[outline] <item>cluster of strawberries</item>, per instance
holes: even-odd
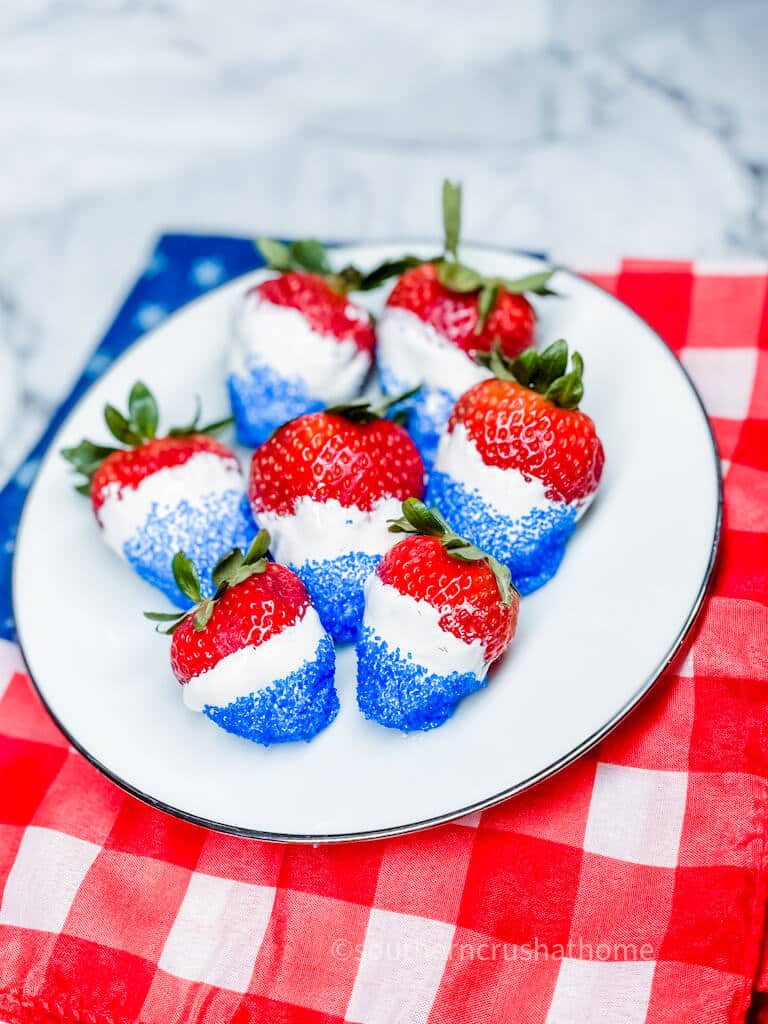
[[[319,242],[258,243],[274,275],[247,291],[236,322],[228,384],[239,440],[254,448],[247,484],[233,452],[210,436],[229,420],[203,427],[196,421],[158,438],[158,405],[143,383],[131,389],[127,416],[107,405],[105,419],[121,448],[83,443],[62,453],[80,473],[106,540],[143,578],[163,591],[182,611],[148,614],[172,633],[171,663],[189,707],[202,712],[225,729],[262,744],[313,737],[332,721],[340,708],[334,685],[335,643],[357,643],[359,707],[367,718],[406,731],[434,728],[450,716],[459,700],[485,684],[488,667],[500,657],[514,635],[520,598],[556,573],[574,526],[598,487],[604,454],[592,421],[577,408],[583,392],[581,359],[560,340],[538,353],[532,344],[536,318],[525,292],[547,293],[551,271],[517,280],[485,276],[459,262],[460,190],[446,182],[443,193],[445,244],[443,253],[429,260],[406,256],[364,273],[351,266],[335,272]],[[348,293],[376,289],[392,277],[397,278],[377,326]],[[383,398],[359,397],[375,359]]]

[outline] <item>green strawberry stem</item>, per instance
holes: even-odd
[[[461,230],[462,183],[451,183],[448,179],[444,179],[442,186],[442,204],[444,239],[444,252],[446,256],[450,255],[454,261],[458,261],[458,252]]]
[[[254,575],[265,572],[268,563],[267,554],[271,539],[269,532],[261,528],[245,554],[238,548],[232,549],[219,560],[213,570],[212,578],[216,589],[212,598],[202,599],[199,576],[193,562],[181,551],[177,552],[172,561],[172,572],[179,590],[194,603],[189,610],[174,613],[144,612],[145,619],[158,623],[156,630],[166,635],[172,635],[186,619],[192,618],[195,631],[199,632],[204,630],[211,618],[217,601],[230,589]],[[167,629],[161,629],[159,623],[170,623]]]
[[[503,605],[508,606],[517,592],[511,581],[509,569],[495,558],[456,534],[436,508],[429,508],[417,498],[412,497],[405,500],[402,505],[403,517],[393,520],[388,520],[390,532],[427,536],[439,538],[441,545],[449,557],[458,561],[468,563],[484,560],[493,573]]]
[[[429,263],[436,267],[440,283],[447,289],[459,294],[478,293],[478,318],[474,331],[477,336],[481,333],[489,315],[494,309],[501,290],[514,294],[557,295],[548,285],[556,267],[514,279],[495,276],[486,276],[459,261],[458,253],[461,233],[462,215],[462,185],[445,179],[442,184],[443,252],[439,255],[424,259],[408,254],[399,259],[385,261],[366,274],[349,265],[335,276],[343,279],[346,289],[364,291],[379,287],[392,277],[399,277],[409,270]],[[279,260],[273,269],[281,269],[290,262],[290,246],[281,246]]]
[[[97,445],[84,439],[79,445],[62,449],[60,453],[84,479],[74,488],[81,494],[90,496],[92,478],[108,456],[120,450],[137,448],[156,438],[159,419],[159,410],[155,397],[143,382],[137,380],[131,388],[128,398],[128,412],[127,416],[110,404],[104,407],[104,418],[110,433],[124,448]],[[200,425],[201,406],[199,396],[196,400],[196,410],[194,418],[188,426],[170,429],[168,437],[182,438],[198,434],[212,434],[230,425],[234,419],[230,417],[205,425]]]
[[[489,352],[477,352],[475,358],[479,364],[491,370],[496,377],[519,384],[541,394],[555,405],[564,409],[576,410],[584,394],[583,379],[584,363],[580,354],[575,350],[571,355],[571,369],[567,373],[568,353],[567,343],[563,338],[555,341],[540,353],[532,346],[512,360],[505,356],[497,339]]]
[[[380,399],[375,402],[371,399],[363,397],[346,403],[325,408],[325,412],[343,417],[351,422],[361,424],[385,418],[391,408],[405,402],[417,394],[421,389],[421,384],[398,395]]]

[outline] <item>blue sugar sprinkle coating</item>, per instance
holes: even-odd
[[[205,705],[203,713],[224,730],[263,745],[301,740],[309,741],[336,718],[340,706],[334,684],[335,668],[335,652],[333,644],[327,635],[319,641],[314,660],[305,662],[301,668],[257,692],[240,698],[224,706]]]
[[[430,730],[443,724],[452,714],[458,702],[469,694],[485,686],[487,682],[470,673],[454,672],[446,676],[435,674],[387,644],[371,628],[366,627],[357,646],[357,699],[359,708],[365,717],[386,726],[406,732]]]
[[[435,460],[439,441],[450,417],[456,399],[447,391],[423,385],[420,391],[408,401],[408,414],[405,425],[420,452],[426,471],[430,471]],[[406,387],[389,368],[379,366],[379,379],[382,390],[389,395],[405,392]]]
[[[245,551],[257,532],[246,494],[237,488],[209,495],[194,505],[185,500],[169,511],[161,511],[155,502],[142,528],[122,548],[126,559],[139,576],[160,590],[179,608],[188,608],[192,604],[178,589],[173,578],[171,563],[176,551],[183,550],[194,563],[200,576],[203,597],[212,596],[214,589],[211,577],[213,568],[222,555],[237,546]]]
[[[381,560],[381,555],[366,554],[361,552],[350,552],[331,560],[318,560],[290,566],[300,578],[306,587],[323,625],[337,643],[356,641],[360,633],[364,609],[364,584]]]
[[[309,395],[305,382],[299,377],[286,378],[279,374],[270,366],[256,357],[248,357],[245,373],[233,373],[226,379],[239,442],[245,446],[256,447],[262,443],[282,424],[300,415],[322,409],[325,403]]]
[[[535,509],[518,519],[509,518],[483,499],[477,490],[470,490],[444,472],[436,471],[430,477],[425,501],[439,509],[455,531],[508,566],[515,586],[522,595],[529,594],[550,580],[558,570],[564,555],[566,545],[575,528],[576,509],[564,503],[546,510]]]

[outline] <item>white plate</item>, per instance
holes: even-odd
[[[210,418],[226,415],[224,353],[233,305],[255,274],[239,279],[190,305],[137,343],[94,385],[69,418],[48,453],[24,509],[14,566],[14,612],[27,666],[43,701],[75,746],[120,786],[164,810],[223,831],[270,839],[312,841],[364,838],[416,830],[489,805],[544,778],[576,758],[614,726],[650,687],[678,648],[698,609],[714,561],[720,522],[720,476],[714,443],[698,395],[676,359],[653,331],[626,307],[591,284],[561,270],[553,283],[564,298],[540,301],[539,342],[543,345],[563,335],[586,359],[584,409],[595,419],[606,450],[606,467],[599,495],[571,543],[556,579],[522,603],[518,636],[489,685],[463,702],[452,719],[433,733],[405,735],[364,720],[356,709],[353,649],[339,652],[337,682],[342,709],[335,723],[312,742],[261,748],[225,733],[185,707],[168,663],[168,643],[142,618],[142,609],[161,609],[164,601],[103,546],[87,503],[73,491],[71,474],[58,453],[63,446],[106,437],[101,414],[106,401],[122,403],[134,379],[141,378],[157,393],[165,424],[187,421],[197,391]],[[483,270],[513,277],[541,266],[529,257],[467,246],[463,258]],[[336,259],[368,266],[402,252],[404,245],[388,244],[338,250]],[[384,297],[379,293],[369,303],[375,312]]]

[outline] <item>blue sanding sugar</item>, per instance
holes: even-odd
[[[386,726],[399,729],[404,732],[433,729],[444,723],[462,698],[486,685],[486,681],[478,679],[474,674],[454,672],[446,676],[435,674],[398,650],[393,649],[367,626],[357,646],[357,699],[359,707],[365,717]]]
[[[356,552],[351,552],[330,560],[318,560],[290,566],[305,585],[324,627],[338,643],[355,641],[359,637],[364,611],[364,584],[381,560],[381,556]]]
[[[239,442],[246,446],[255,447],[261,444],[282,424],[300,415],[322,409],[325,403],[309,395],[305,382],[299,377],[286,378],[276,372],[272,367],[255,357],[248,357],[245,372],[229,374],[227,384]]]
[[[430,476],[425,502],[437,507],[456,532],[509,566],[513,582],[522,595],[529,594],[550,580],[558,570],[564,555],[566,545],[575,528],[577,510],[565,503],[547,510],[535,509],[516,519],[505,516],[494,506],[484,501],[477,490],[470,490],[446,473],[436,471]]]
[[[447,391],[423,385],[420,391],[408,401],[408,413],[405,425],[420,453],[428,473],[435,460],[438,445],[456,401]],[[382,389],[386,394],[391,395],[405,391],[406,387],[389,368],[379,367],[379,378]]]
[[[225,706],[206,705],[202,712],[224,730],[263,745],[300,740],[309,741],[336,718],[339,708],[339,700],[334,686],[335,664],[335,652],[333,644],[327,635],[319,641],[314,660],[306,662],[293,673],[248,696],[241,697]]]
[[[162,511],[154,504],[144,524],[124,546],[124,556],[139,576],[160,590],[179,608],[188,608],[192,604],[178,589],[173,578],[171,565],[174,555],[181,549],[193,561],[200,577],[202,596],[211,597],[215,590],[211,578],[212,571],[219,558],[236,546],[245,552],[257,531],[246,495],[242,490],[232,489],[210,495],[193,505],[185,499],[169,511]]]

